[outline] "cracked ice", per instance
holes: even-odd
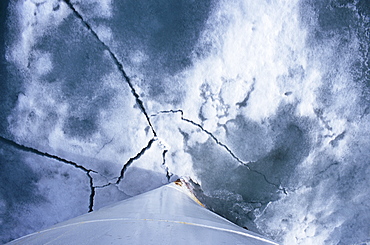
[[[2,20],[1,71],[0,177],[0,244],[23,235],[152,189],[184,176],[199,184],[198,196],[207,207],[241,226],[265,235],[283,244],[358,244],[369,242],[369,159],[369,107],[368,26],[369,12],[361,0],[344,5],[338,1],[309,2],[304,0],[275,2],[261,1],[157,1],[153,4],[138,1],[27,0],[13,2],[4,1],[0,10]]]

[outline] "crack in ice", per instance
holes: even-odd
[[[0,136],[0,141],[6,144],[16,148],[23,151],[35,154],[40,156],[49,158],[65,163],[81,170],[85,172],[87,175],[89,179],[90,187],[90,197],[89,208],[89,212],[93,211],[94,200],[95,192],[95,188],[93,185],[93,178],[90,174],[91,172],[99,174],[98,173],[98,172],[94,170],[85,168],[85,167],[74,162],[46,152],[43,152],[34,148],[23,145],[16,142],[12,140],[6,138],[2,136]]]
[[[162,154],[162,158],[163,160],[162,165],[164,168],[166,172],[166,177],[168,182],[170,182],[170,178],[171,178],[173,174],[170,172],[168,166],[166,164],[166,158],[165,160],[166,154],[169,151],[166,149],[164,150],[163,150]]]
[[[107,145],[113,142],[114,138],[114,136],[111,140],[103,144],[103,145],[97,152],[94,157],[96,157],[105,147]]]
[[[87,175],[89,177],[90,183],[90,195],[89,199],[90,203],[89,204],[89,211],[87,212],[91,212],[93,211],[94,203],[95,192],[95,188],[93,184],[93,178],[90,174],[90,172],[88,172]]]
[[[0,140],[19,149],[39,155],[57,160],[61,162],[69,164],[84,171],[89,178],[90,184],[89,212],[93,211],[95,194],[95,188],[104,188],[113,184],[118,185],[122,180],[127,169],[133,162],[137,160],[149,149],[150,149],[153,142],[157,140],[157,134],[151,122],[150,117],[156,116],[160,114],[178,113],[182,114],[180,119],[195,126],[212,138],[218,145],[222,147],[239,163],[244,166],[249,170],[263,176],[265,181],[287,194],[285,188],[281,188],[280,186],[269,181],[266,176],[262,173],[252,169],[247,165],[254,162],[252,161],[243,161],[226,145],[220,141],[209,131],[205,129],[202,125],[184,117],[184,113],[182,109],[176,110],[161,111],[153,115],[149,116],[145,108],[144,104],[136,90],[130,78],[125,71],[122,64],[119,60],[116,55],[105,42],[101,40],[97,33],[93,29],[92,27],[76,9],[70,0],[63,0],[73,13],[82,23],[87,29],[109,54],[121,74],[125,80],[131,91],[131,93],[135,98],[136,103],[144,115],[151,130],[154,136],[142,150],[135,156],[130,158],[123,166],[121,170],[120,175],[115,183],[110,182],[104,185],[98,186],[93,185],[94,180],[90,173],[92,172],[99,173],[91,169],[88,169],[83,166],[55,155],[50,154],[46,152],[42,152],[36,149],[22,145],[0,136]],[[162,153],[162,160],[163,158],[162,166],[165,170],[168,183],[173,175],[166,164],[166,155],[168,150],[164,149]],[[250,96],[254,89],[254,82],[244,101],[236,104],[240,107],[246,106],[246,104]],[[96,154],[97,155],[105,146],[113,141],[113,139],[103,145]]]
[[[229,147],[228,147],[223,143],[216,138],[212,133],[207,130],[201,125],[189,119],[184,117],[184,113],[183,110],[179,109],[177,110],[172,110],[160,111],[155,114],[152,114],[151,117],[153,117],[157,116],[161,114],[173,114],[180,113],[181,117],[181,121],[182,120],[191,124],[199,128],[213,139],[216,143],[224,148],[235,160],[249,169],[248,163],[249,164],[254,162],[252,161],[244,161],[239,158],[231,151]]]
[[[255,161],[246,161],[248,162],[243,161],[234,154],[229,147],[224,144],[215,137],[212,133],[205,129],[199,124],[189,119],[184,117],[184,113],[182,109],[178,109],[176,110],[170,110],[160,111],[155,114],[152,114],[151,117],[157,116],[161,114],[173,114],[180,113],[181,117],[181,120],[185,121],[199,128],[204,132],[210,136],[217,144],[221,146],[238,162],[252,172],[254,172],[262,176],[265,181],[269,184],[274,186],[280,191],[287,195],[287,193],[286,188],[282,187],[281,186],[270,181],[268,179],[265,174],[262,173],[256,170],[251,169],[248,165],[252,163],[255,163]]]
[[[136,91],[131,81],[131,80],[125,71],[122,64],[118,59],[117,57],[110,48],[105,42],[101,40],[97,33],[95,32],[91,26],[75,8],[71,2],[70,0],[63,0],[67,5],[73,12],[77,18],[81,21],[90,32],[103,47],[106,51],[107,50],[113,61],[116,66],[121,73],[131,90],[131,92],[135,98],[137,104],[144,115],[151,129],[154,136],[154,137],[157,136],[156,132],[153,127],[149,117],[144,106],[144,104],[140,97]]]
[[[249,91],[248,91],[246,96],[242,102],[239,102],[235,104],[240,108],[241,107],[246,107],[248,103],[248,101],[252,92],[254,91],[255,87],[256,80],[257,79],[253,78],[253,82]]]
[[[33,148],[19,144],[14,141],[1,136],[0,137],[0,141],[12,146],[23,151],[33,153],[37,155],[47,157],[61,162],[66,163],[73,166],[86,172],[92,172],[97,173],[97,172],[91,169],[88,169],[83,166],[76,163],[72,161],[68,160],[65,159],[55,155],[53,155],[49,153],[40,151],[34,148]]]
[[[121,170],[120,176],[118,178],[116,182],[116,184],[119,184],[124,177],[125,172],[130,165],[135,161],[139,159],[148,149],[150,149],[153,142],[157,140],[156,137],[154,137],[148,142],[147,146],[142,149],[136,156],[130,158],[124,165]]]
[[[104,185],[98,186],[94,186],[94,188],[96,188],[101,189],[109,186],[113,184],[114,183],[109,183],[111,182],[108,183]]]
[[[249,168],[250,171],[258,174],[262,176],[267,183],[274,186],[280,191],[281,191],[286,195],[288,194],[286,189],[285,187],[281,187],[281,185],[276,184],[268,180],[265,174],[263,174],[263,173],[253,169]]]
[[[317,175],[320,175],[324,173],[330,169],[328,168],[331,168],[333,166],[339,165],[340,163],[336,161],[334,162],[329,165],[324,169],[318,172]]]
[[[329,142],[329,144],[333,147],[337,147],[339,143],[339,141],[340,141],[345,137],[346,133],[346,131],[343,131],[341,134],[337,135],[334,139]]]

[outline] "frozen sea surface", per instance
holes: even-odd
[[[181,176],[189,176],[201,186],[200,197],[207,207],[241,226],[257,232],[284,244],[370,244],[370,108],[370,79],[369,60],[370,6],[367,0],[282,1],[222,0],[158,0],[150,1],[124,0],[20,0],[0,3],[0,49],[1,55],[0,78],[0,244],[21,236],[165,184]]]

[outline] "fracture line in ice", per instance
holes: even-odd
[[[113,184],[111,183],[107,183],[107,184],[99,186],[94,186],[94,188],[99,188],[99,189],[107,187]]]
[[[153,143],[159,139],[157,137],[153,137],[144,148],[142,148],[140,152],[135,156],[129,159],[123,166],[121,170],[120,176],[118,177],[116,182],[115,183],[117,185],[121,182],[127,169],[133,162],[137,160],[142,156],[144,155],[146,151],[150,149]],[[166,164],[166,160],[165,158],[168,151],[167,149],[164,149],[162,153],[162,160],[163,158],[162,167],[165,169],[166,173],[166,177],[169,183],[171,176],[172,178],[173,173],[171,173],[167,165]],[[98,188],[103,188],[112,184],[114,183],[108,183],[108,184],[101,186],[96,187]]]
[[[93,211],[94,201],[95,192],[95,188],[93,184],[93,179],[91,175],[90,174],[91,172],[95,173],[99,173],[97,171],[90,169],[85,168],[85,167],[74,162],[49,153],[40,151],[34,148],[33,148],[19,144],[12,140],[6,138],[2,136],[0,136],[0,141],[6,144],[16,148],[23,151],[35,154],[41,156],[53,159],[73,166],[85,172],[87,175],[89,179],[90,185],[90,197],[89,208],[89,212]]]
[[[95,157],[105,148],[105,146],[113,142],[114,138],[114,136],[111,140],[103,144],[103,146],[96,152]]]
[[[255,85],[256,81],[254,77],[251,87],[243,101],[241,102],[236,103],[236,104],[239,108],[242,107],[246,107],[248,103],[248,101],[252,92],[253,92],[255,88]]]
[[[253,162],[251,161],[243,161],[239,158],[224,144],[217,139],[212,133],[205,129],[199,124],[191,120],[184,117],[184,115],[183,110],[179,109],[178,110],[174,110],[160,111],[158,113],[154,114],[151,115],[151,117],[157,116],[161,114],[168,114],[173,113],[171,114],[179,113],[181,114],[181,118],[182,120],[192,124],[193,125],[199,128],[213,139],[216,143],[224,148],[236,161],[245,166],[249,169],[248,163],[249,164]]]
[[[199,128],[204,132],[210,136],[217,144],[221,146],[238,162],[244,166],[249,170],[258,174],[262,176],[267,183],[274,186],[285,194],[287,194],[287,192],[285,188],[280,187],[280,185],[274,183],[268,180],[266,176],[262,173],[256,170],[251,169],[249,165],[247,164],[256,163],[253,161],[246,161],[248,162],[243,161],[234,154],[226,145],[221,142],[210,132],[205,129],[199,124],[191,120],[184,117],[184,113],[182,109],[178,109],[176,110],[172,110],[160,111],[155,114],[152,114],[151,117],[157,116],[161,114],[170,114],[180,113],[181,117],[182,120],[191,124]]]
[[[73,12],[77,18],[81,20],[81,21],[85,26],[102,46],[106,50],[107,50],[114,62],[118,69],[121,73],[131,90],[131,92],[135,98],[136,102],[144,115],[145,115],[147,121],[153,133],[154,137],[157,136],[153,126],[152,125],[149,117],[145,109],[144,104],[140,97],[137,93],[129,77],[126,73],[121,62],[118,60],[117,56],[113,53],[108,45],[100,39],[96,32],[93,30],[89,23],[86,22],[82,16],[74,7],[70,0],[64,0],[64,1]]]
[[[267,179],[266,175],[256,170],[254,170],[250,168],[249,169],[250,171],[258,174],[262,176],[267,183],[274,186],[280,191],[281,191],[286,195],[288,194],[286,188],[282,187],[281,186],[281,185],[276,184],[272,182]]]
[[[164,151],[163,149],[162,155],[163,161],[162,165],[164,168],[166,172],[167,181],[170,182],[170,179],[173,174],[170,172],[168,166],[166,164],[166,154],[168,151],[166,148]]]
[[[111,50],[107,44],[103,42],[92,28],[89,23],[86,22],[82,16],[74,7],[70,0],[63,0],[72,11],[77,18],[81,21],[90,32],[109,54],[131,90],[131,92],[135,98],[136,102],[144,115],[153,133],[154,137],[149,141],[147,146],[142,149],[136,156],[131,158],[125,163],[115,184],[119,184],[124,177],[125,172],[127,169],[134,161],[139,159],[151,146],[157,139],[157,135],[155,130],[145,109],[144,104],[135,90],[130,78],[126,73],[121,62],[119,61],[117,57]],[[0,136],[0,140],[6,143],[24,151],[35,153],[35,154],[47,157],[69,164],[84,171],[87,175],[90,181],[90,197],[89,212],[93,211],[95,192],[95,188],[104,188],[114,183],[108,183],[101,186],[94,186],[93,181],[93,177],[89,174],[92,172],[99,173],[93,170],[88,169],[76,163],[45,152],[42,152],[36,149],[21,145],[15,142]],[[283,190],[286,195],[286,190],[281,188],[277,185],[268,181],[265,175],[255,170],[251,170],[248,164],[253,163],[250,161],[246,162],[237,157],[226,145],[221,142],[210,132],[205,129],[199,124],[189,119],[185,118],[182,110],[170,110],[168,111],[161,111],[156,114],[150,116],[156,116],[160,114],[173,113],[181,113],[181,119],[199,128],[213,139],[217,144],[221,146],[238,162],[252,171],[262,175],[266,182],[275,186],[280,190]],[[163,162],[162,165],[165,168],[167,180],[170,181],[170,179],[173,174],[170,172],[165,159],[168,150],[164,149],[162,153]],[[102,146],[103,149],[107,143],[108,145],[113,139]],[[244,100],[239,106],[243,106]],[[247,100],[249,96],[245,99]]]
[[[92,172],[97,173],[97,172],[91,169],[88,169],[83,166],[76,163],[72,161],[61,158],[61,157],[37,150],[37,149],[26,146],[19,144],[14,141],[8,139],[4,137],[0,136],[0,139],[2,142],[12,146],[23,151],[29,152],[38,155],[46,157],[62,162],[69,164],[73,166],[86,172]]]
[[[142,149],[137,155],[131,158],[126,162],[121,170],[120,176],[118,178],[116,182],[116,184],[119,184],[124,177],[125,172],[130,165],[136,160],[138,160],[149,148],[150,150],[152,143],[158,139],[155,137],[148,142],[147,146]]]
[[[107,44],[101,40],[97,34],[93,29],[89,23],[85,21],[82,15],[77,11],[73,5],[70,0],[64,0],[68,7],[72,10],[76,17],[80,20],[96,39],[110,55],[118,69],[121,73],[130,88],[132,93],[136,100],[136,102],[139,106],[142,112],[145,116],[148,123],[152,131],[155,138],[150,140],[148,146],[142,149],[142,151],[137,154],[134,158],[130,158],[129,160],[123,167],[116,183],[117,185],[121,181],[124,176],[124,173],[128,167],[146,151],[156,139],[155,139],[157,135],[144,106],[144,104],[140,97],[135,90],[130,78],[125,71],[122,64],[118,59],[116,55],[115,55]],[[168,150],[164,150],[162,154],[163,158],[163,162],[162,166],[166,169],[166,176],[169,181],[172,174],[169,170],[165,163],[165,156]],[[108,184],[103,187],[110,185]]]
[[[93,211],[94,203],[95,192],[95,188],[93,184],[93,178],[90,174],[90,172],[88,172],[87,175],[89,177],[90,183],[90,193],[89,202],[90,200],[89,205],[89,211],[87,212],[91,212]]]

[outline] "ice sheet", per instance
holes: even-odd
[[[283,244],[369,244],[369,157],[369,95],[368,38],[369,12],[362,0],[344,4],[339,1],[222,1],[92,1],[44,1],[26,0],[8,3],[6,24],[2,28],[6,36],[2,74],[4,78],[1,104],[2,116],[0,148],[2,172],[0,198],[0,242],[5,242],[55,223],[149,190],[181,176],[189,176],[202,187],[201,197],[206,206],[241,226],[265,235]],[[14,184],[22,190],[20,196],[11,191]],[[43,216],[35,223],[43,209]]]

